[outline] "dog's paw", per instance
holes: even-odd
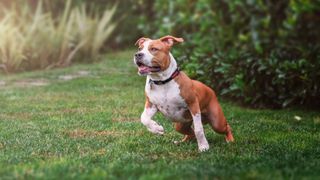
[[[198,145],[199,152],[204,152],[208,150],[209,150],[209,146],[208,142],[204,142],[204,143]]]
[[[151,124],[153,125],[147,129],[154,134],[163,135],[164,133],[164,128],[160,125],[157,124],[157,123],[153,123],[155,124]]]
[[[204,152],[209,150],[209,145],[203,145],[199,146],[199,152]]]

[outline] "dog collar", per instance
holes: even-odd
[[[177,68],[168,79],[162,81],[158,81],[150,79],[149,82],[150,84],[153,83],[157,85],[161,85],[165,84],[169,82],[180,74],[180,72],[179,68]]]

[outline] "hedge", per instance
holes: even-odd
[[[171,34],[182,37],[186,40],[184,45],[175,48],[175,54],[182,67],[191,77],[196,78],[210,85],[221,95],[238,100],[246,104],[257,107],[273,107],[277,108],[300,104],[316,106],[320,104],[320,5],[319,1],[305,0],[248,0],[244,1],[236,0],[232,1],[224,0],[178,0],[165,3],[157,0],[150,11],[155,15],[151,17],[147,17],[139,22],[146,28],[143,28],[144,34],[156,37]]]

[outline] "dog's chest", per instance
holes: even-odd
[[[146,88],[146,93],[148,97],[150,102],[155,105],[161,113],[173,121],[183,122],[185,121],[189,121],[189,119],[186,119],[185,116],[188,110],[188,107],[184,99],[181,97],[180,92],[179,85],[175,81],[171,81],[166,84],[162,85],[149,84],[147,81]]]

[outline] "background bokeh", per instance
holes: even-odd
[[[156,38],[169,34],[184,38],[185,42],[172,50],[184,71],[193,78],[199,79],[214,88],[219,95],[232,99],[241,103],[255,107],[267,107],[278,108],[301,104],[316,107],[320,105],[320,5],[320,0],[236,0],[232,1],[224,0],[183,0],[169,1],[125,0],[121,1],[113,0],[74,0],[70,1],[60,0],[51,1],[47,0],[10,1],[1,0],[2,8],[1,12],[0,33],[1,37],[0,48],[0,69],[5,73],[18,72],[37,69],[49,69],[54,67],[67,66],[75,62],[92,62],[99,59],[99,54],[116,50],[132,48],[135,40],[142,36]],[[42,11],[36,15],[41,1]],[[68,1],[71,5],[68,11]]]

